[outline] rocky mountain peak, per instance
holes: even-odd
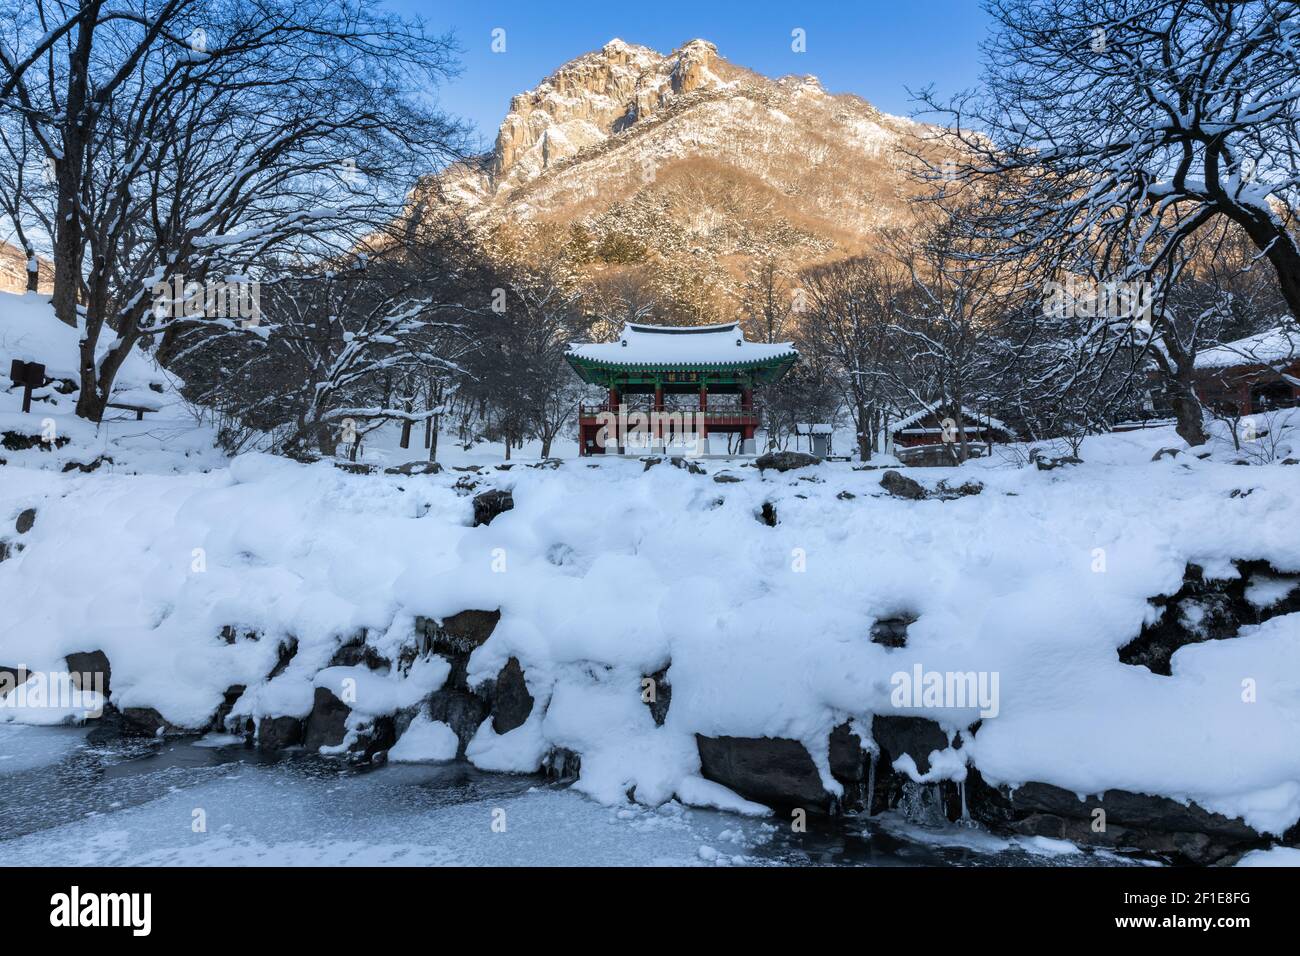
[[[564,158],[629,127],[662,108],[668,101],[699,89],[722,87],[722,82],[710,69],[717,59],[717,49],[711,42],[694,39],[668,55],[614,38],[600,49],[567,62],[532,90],[515,96],[497,134],[492,166],[493,178],[499,183],[514,184],[532,178]]]
[[[562,65],[534,88],[512,98],[492,151],[478,161],[459,164],[438,177],[439,194],[479,225],[548,229],[557,226],[575,242],[591,275],[601,281],[639,283],[656,302],[657,314],[709,322],[735,318],[756,264],[778,262],[783,271],[865,251],[884,229],[908,224],[917,184],[908,177],[908,151],[919,125],[910,120],[881,113],[858,95],[829,93],[814,75],[767,77],[727,61],[712,42],[695,38],[666,54],[618,38]]]

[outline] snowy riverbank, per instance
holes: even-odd
[[[909,470],[926,488],[980,481],[978,493],[910,500],[885,493],[880,472],[834,462],[782,473],[714,460],[689,468],[621,460],[530,463],[419,475],[358,474],[253,454],[211,471],[168,474],[61,473],[29,467],[4,467],[0,511],[11,556],[0,565],[0,665],[57,672],[71,653],[102,651],[111,666],[110,703],[158,732],[276,726],[284,743],[297,743],[324,706],[326,749],[375,751],[405,730],[423,735],[430,757],[447,758],[454,742],[478,768],[530,772],[560,757],[581,761],[577,788],[605,804],[682,802],[764,812],[716,780],[743,787],[744,768],[702,769],[699,737],[796,741],[807,753],[829,808],[845,798],[846,774],[833,772],[832,730],[845,727],[861,762],[871,758],[873,716],[935,721],[949,745],[891,751],[881,773],[963,785],[972,766],[986,785],[1048,784],[1084,798],[1107,790],[1167,797],[1242,821],[1263,838],[1280,837],[1300,819],[1300,753],[1292,743],[1300,718],[1300,613],[1275,614],[1300,573],[1300,468],[1279,464],[1244,467],[1182,454],[1150,460],[1173,436],[1156,431],[1089,439],[1080,464],[1044,471],[995,459],[959,469]],[[1261,623],[1173,651],[1166,675],[1121,659],[1121,651],[1161,616],[1152,599],[1179,593],[1191,565],[1213,580],[1249,575],[1245,588]],[[996,674],[997,716],[944,700],[899,707],[893,674]],[[459,643],[436,623],[467,610],[501,613]],[[514,507],[475,527],[475,496],[508,491]],[[1187,602],[1171,611],[1190,635],[1208,610]],[[672,693],[655,714],[645,701],[648,686]],[[873,625],[883,620],[902,637],[872,640]],[[32,527],[19,536],[13,519],[34,508]],[[804,782],[770,806],[804,801]],[[0,719],[35,718],[10,705]],[[482,710],[461,706],[479,690]]]

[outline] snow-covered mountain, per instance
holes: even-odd
[[[792,266],[859,252],[882,227],[908,222],[907,198],[918,188],[908,177],[908,151],[924,128],[911,120],[884,114],[856,95],[828,93],[814,76],[767,78],[726,61],[713,44],[698,38],[667,54],[614,39],[601,48],[564,64],[536,88],[513,97],[491,152],[447,171],[438,185],[478,221],[547,221],[576,225],[589,237],[597,264],[630,265],[650,263],[726,286],[743,278],[748,263],[770,257]]]

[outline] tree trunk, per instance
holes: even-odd
[[[1300,253],[1288,228],[1263,211],[1230,203],[1225,205],[1228,217],[1242,227],[1257,248],[1275,269],[1281,292],[1293,317],[1300,320]]]
[[[856,420],[859,457],[861,461],[865,462],[871,460],[871,449],[869,432],[870,428],[868,413],[863,405],[859,404],[857,408]]]
[[[1204,425],[1204,415],[1202,407],[1189,381],[1174,379],[1167,382],[1167,395],[1176,418],[1176,432],[1190,446],[1194,447],[1205,444],[1208,438]]]
[[[426,444],[429,449],[428,461],[436,461],[439,429],[435,417],[431,417],[427,422],[426,431]]]

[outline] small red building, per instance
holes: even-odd
[[[955,416],[949,409],[919,409],[889,426],[891,442],[894,446],[909,447],[958,442],[959,438]],[[1013,432],[1004,424],[991,416],[963,407],[961,411],[961,425],[967,441],[973,443],[1007,442],[1016,440]]]
[[[616,342],[572,345],[566,357],[581,380],[608,390],[608,401],[578,406],[580,455],[589,455],[661,448],[689,432],[706,439],[710,433],[726,433],[740,436],[742,454],[753,454],[760,413],[755,403],[755,390],[780,380],[799,357],[791,343],[757,343],[747,341],[737,322],[713,325],[680,327],[628,323]],[[691,396],[687,402],[668,403],[674,396]]]
[[[1199,352],[1195,361],[1195,391],[1204,405],[1230,415],[1245,416],[1300,404],[1300,331],[1278,327],[1264,332]]]
[[[897,456],[904,464],[923,465],[947,465],[956,462],[960,435],[954,410],[940,407],[919,409],[890,425],[887,450]],[[981,446],[1015,441],[1016,437],[1012,429],[990,415],[961,407],[961,424],[969,449],[973,455],[982,454]]]

